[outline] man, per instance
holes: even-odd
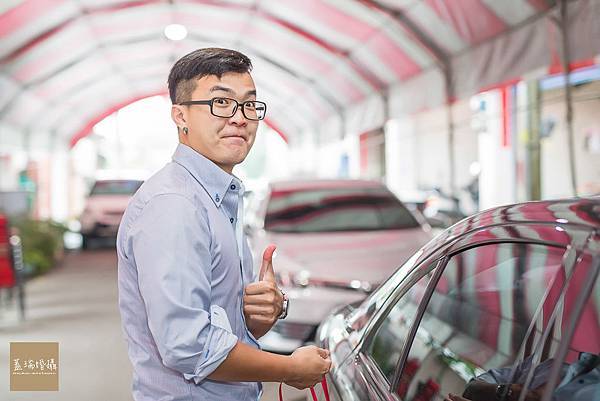
[[[135,400],[257,400],[261,394],[261,381],[284,382],[300,389],[313,386],[328,372],[331,364],[328,351],[313,346],[300,348],[289,357],[262,352],[256,340],[269,330],[283,311],[284,298],[276,285],[272,262],[274,246],[266,247],[257,282],[253,274],[252,259],[241,225],[243,185],[232,173],[233,167],[243,161],[253,145],[259,121],[265,117],[266,105],[256,100],[256,89],[250,73],[252,64],[245,55],[232,50],[211,48],[194,51],[177,61],[170,72],[168,83],[172,105],[172,118],[176,125],[180,142],[170,163],[145,182],[132,199],[123,217],[117,237],[119,304],[130,359],[133,366],[133,396]]]

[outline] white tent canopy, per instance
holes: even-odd
[[[0,121],[24,134],[43,132],[72,144],[89,133],[95,123],[117,109],[138,99],[166,92],[166,79],[170,67],[177,58],[198,47],[215,46],[235,48],[247,54],[253,61],[259,96],[269,104],[268,124],[291,142],[305,131],[324,137],[366,131],[383,125],[386,119],[445,104],[449,98],[463,98],[486,88],[519,78],[536,69],[557,69],[561,64],[559,3],[541,0],[320,0],[24,0],[4,3],[0,19]],[[588,62],[600,53],[600,0],[568,0],[568,32],[571,62]],[[184,24],[190,33],[180,42],[169,41],[163,34],[164,27],[172,23]]]

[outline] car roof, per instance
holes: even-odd
[[[485,226],[509,223],[553,223],[584,226],[591,228],[600,228],[600,197],[591,197],[587,198],[574,198],[528,202],[501,206],[485,210],[463,220],[455,225],[452,230],[458,233],[471,228],[481,228]]]
[[[378,181],[372,180],[348,179],[306,179],[302,180],[279,180],[270,182],[269,186],[272,191],[285,191],[296,190],[319,189],[353,188],[385,188],[384,184]]]
[[[595,196],[588,198],[574,198],[528,202],[506,205],[488,209],[468,217],[457,223],[443,232],[427,244],[422,250],[417,263],[429,257],[431,253],[447,245],[449,241],[454,241],[471,232],[508,224],[536,224],[560,226],[564,228],[581,228],[587,230],[600,229],[600,197]],[[559,236],[559,240],[565,241],[563,245],[567,245],[567,236]],[[557,242],[555,238],[551,242]],[[501,240],[509,238],[498,238]]]

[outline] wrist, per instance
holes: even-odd
[[[287,317],[288,313],[289,303],[289,299],[285,292],[283,290],[279,289],[280,292],[282,296],[281,312],[278,316],[278,319],[284,319]]]
[[[285,358],[284,368],[282,373],[283,373],[281,382],[285,382],[292,381],[296,376],[296,369],[295,362],[294,358],[290,355],[283,356],[283,358]]]

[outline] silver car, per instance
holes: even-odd
[[[441,400],[451,393],[456,400],[489,401],[564,401],[600,401],[600,198],[590,198],[526,203],[500,207],[480,213],[453,226],[416,253],[365,301],[337,309],[318,329],[317,345],[331,350],[333,365],[327,380],[332,400],[381,400],[424,401]]]
[[[271,242],[278,246],[274,267],[280,286],[290,299],[287,319],[279,321],[269,333],[260,340],[263,348],[274,352],[289,353],[313,338],[317,327],[333,308],[338,306],[362,300],[392,274],[398,266],[431,238],[428,226],[423,224],[381,183],[361,180],[312,180],[308,181],[281,181],[271,183],[266,195],[259,204],[249,231],[256,266],[260,266],[262,251]]]

